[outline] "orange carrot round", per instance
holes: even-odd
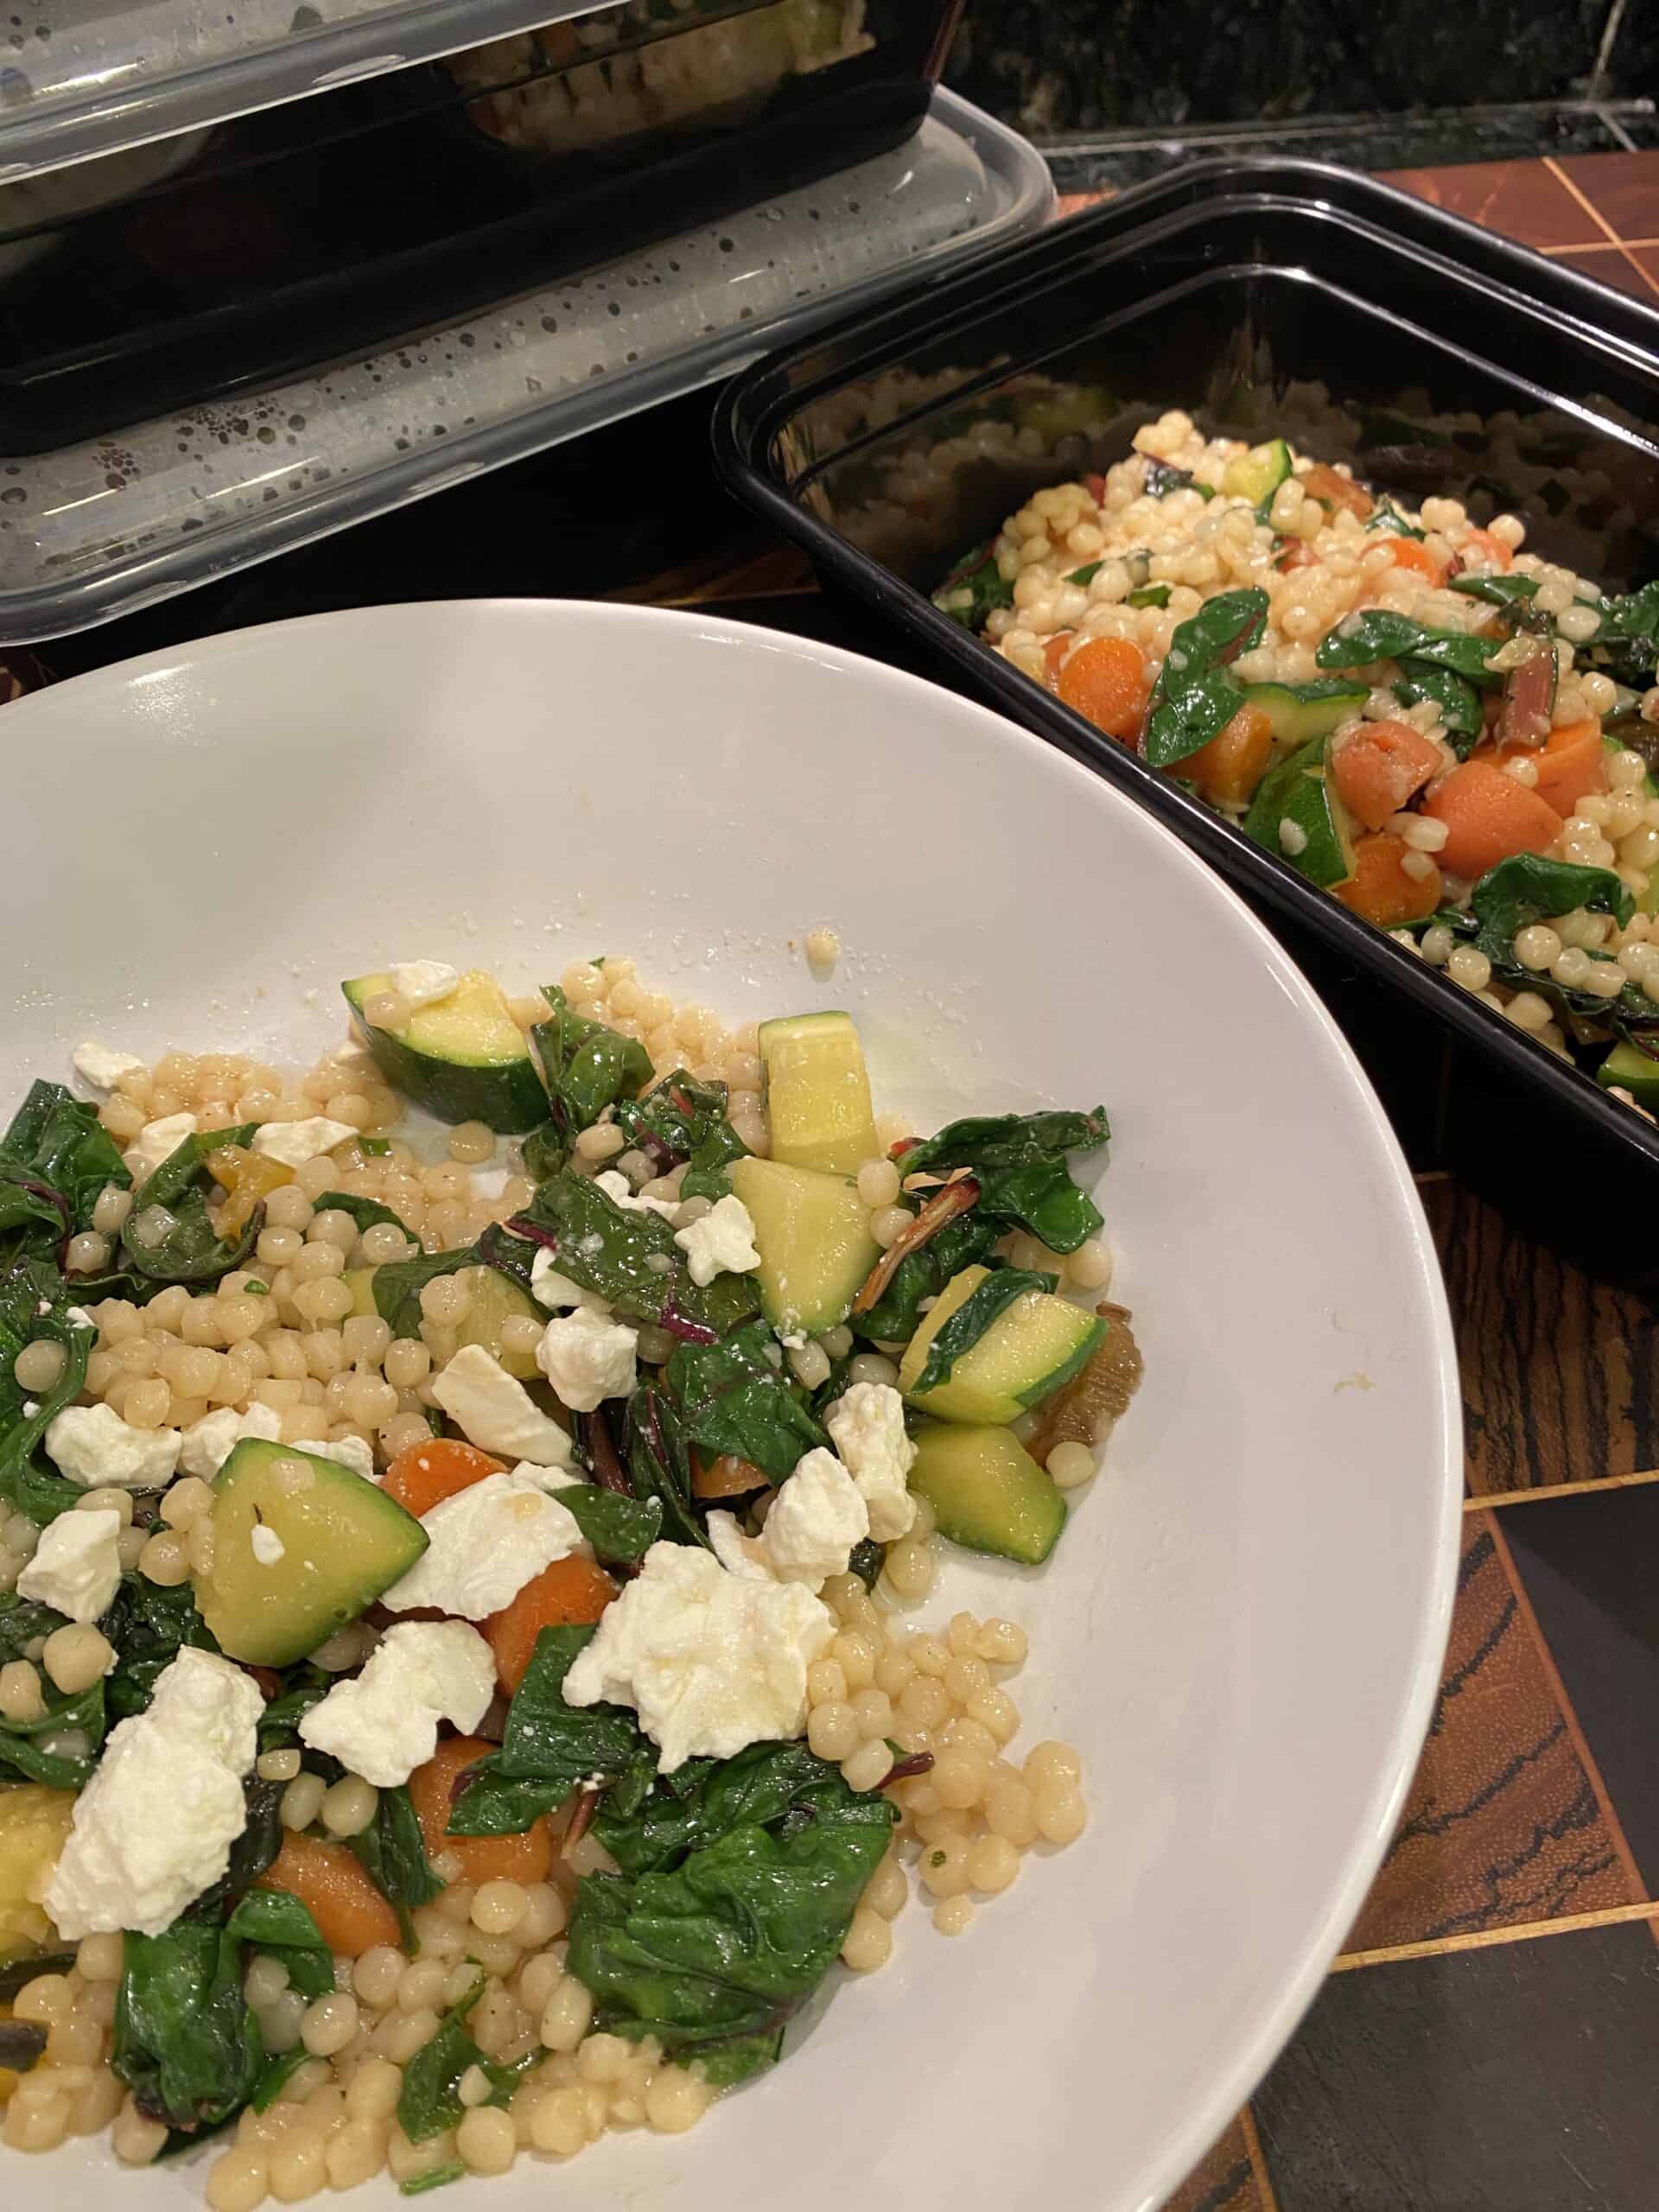
[[[1446,825],[1449,836],[1439,856],[1442,865],[1461,877],[1474,880],[1504,859],[1523,853],[1545,854],[1559,835],[1560,817],[1536,793],[1486,761],[1470,759],[1429,791],[1421,810]]]
[[[1062,664],[1065,655],[1075,638],[1075,631],[1066,630],[1052,634],[1046,641],[1044,650],[1045,679],[1049,690],[1058,691]]]
[[[1333,887],[1337,896],[1355,912],[1382,928],[1395,928],[1433,913],[1441,899],[1440,868],[1432,861],[1421,874],[1409,872],[1404,864],[1411,850],[1402,837],[1391,831],[1363,836],[1354,842],[1354,872],[1346,881]]]
[[[1471,758],[1501,766],[1503,760],[1519,754],[1534,761],[1538,774],[1532,789],[1563,819],[1571,815],[1584,795],[1603,792],[1607,787],[1606,757],[1599,718],[1592,717],[1552,729],[1541,747],[1503,748],[1487,743],[1477,748]]]
[[[577,1554],[553,1562],[525,1585],[507,1606],[481,1624],[493,1652],[501,1688],[510,1696],[517,1690],[529,1667],[539,1633],[547,1627],[594,1624],[617,1593],[617,1585],[596,1563]]]
[[[523,1833],[496,1837],[471,1837],[450,1834],[448,1825],[456,1780],[466,1769],[493,1753],[499,1746],[481,1738],[457,1736],[441,1742],[432,1759],[414,1771],[408,1784],[429,1859],[448,1852],[460,1859],[465,1880],[474,1883],[499,1878],[527,1884],[545,1880],[553,1866],[554,1845],[544,1819],[538,1818]]]
[[[1273,754],[1272,721],[1262,709],[1248,704],[1241,707],[1213,740],[1196,752],[1173,764],[1171,773],[1196,784],[1201,794],[1213,804],[1246,805],[1266,773]]]
[[[409,1446],[389,1463],[382,1488],[417,1519],[447,1498],[504,1469],[505,1463],[466,1443],[454,1440],[435,1439]]]
[[[1057,687],[1059,697],[1109,736],[1128,743],[1139,736],[1150,690],[1142,654],[1131,640],[1113,637],[1090,638],[1076,648],[1059,673]]]
[[[1447,572],[1446,563],[1440,560],[1420,541],[1405,537],[1391,536],[1375,539],[1372,544],[1388,549],[1394,566],[1416,572],[1438,588],[1445,582]]]
[[[1352,814],[1368,830],[1379,831],[1438,772],[1441,764],[1440,748],[1410,725],[1395,719],[1360,723],[1332,748],[1332,767],[1338,794]]]
[[[397,1913],[374,1885],[359,1860],[345,1845],[323,1842],[296,1831],[286,1831],[277,1857],[258,1878],[257,1885],[290,1893],[306,1905],[331,1951],[354,1958],[377,1946],[398,1944],[400,1933]]]

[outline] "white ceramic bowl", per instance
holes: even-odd
[[[0,932],[11,976],[3,1066],[10,1098],[87,1036],[140,1052],[227,1044],[302,1063],[341,1029],[337,978],[415,954],[489,964],[524,988],[583,955],[630,951],[658,986],[740,1019],[844,1005],[861,1024],[879,1101],[929,1126],[956,1112],[1107,1103],[1116,1133],[1099,1193],[1147,1377],[1046,1571],[1033,1574],[951,1556],[924,1618],[984,1606],[1030,1625],[1023,1743],[1059,1734],[1084,1747],[1091,1824],[1070,1850],[1039,1853],[960,1940],[942,1939],[912,1901],[887,1969],[836,1988],[783,2067],[683,2138],[612,2137],[553,2177],[527,2164],[478,2196],[508,2212],[556,2190],[568,2212],[632,2202],[683,2212],[844,2212],[849,2196],[898,2205],[1116,2212],[1154,2207],[1205,2150],[1284,2043],[1355,1915],[1395,1821],[1429,1713],[1447,1622],[1461,1464],[1455,1368],[1439,1273],[1411,1181],[1370,1088],[1300,976],[1229,890],[1121,795],[1022,730],[911,677],[828,648],[698,617],[581,604],[491,603],[374,609],[243,632],[86,677],[8,708]],[[111,2181],[105,2152],[78,2146],[45,2161],[0,2153],[0,2192],[22,2212],[179,2205],[200,2192],[189,2166]],[[800,948],[814,925],[835,925],[844,949],[832,982],[813,982]]]

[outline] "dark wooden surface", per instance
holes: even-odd
[[[1466,1406],[1467,1504],[1459,1591],[1443,1682],[1425,1753],[1397,1838],[1321,1997],[1262,2089],[1166,2209],[1180,2212],[1659,2212],[1659,1363],[1649,1305],[1574,1266],[1522,1204],[1527,1159],[1482,1195],[1447,1170],[1444,1068],[1416,1065],[1401,1010],[1311,971],[1377,1080],[1420,1178],[1453,1308]],[[64,675],[188,637],[327,607],[505,591],[701,603],[890,658],[894,641],[866,613],[820,599],[802,563],[712,490],[703,457],[708,401],[699,397],[119,624],[41,649],[48,674]],[[1659,302],[1659,150],[1402,172],[1398,181],[1609,281]],[[1587,1173],[1567,1192],[1569,1215],[1601,1219],[1638,1253],[1656,1238],[1645,1205]]]

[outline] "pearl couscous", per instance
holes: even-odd
[[[734,1030],[606,959],[528,1000],[429,960],[347,982],[353,1035],[302,1077],[232,1052],[74,1054],[98,1103],[39,1081],[0,1146],[0,2144],[26,2152],[101,2133],[127,2166],[215,2134],[201,2173],[213,2212],[248,2212],[389,2174],[406,2190],[575,2155],[609,2129],[688,2130],[727,2087],[774,2062],[785,2022],[836,1964],[864,1975],[887,1962],[899,1912],[918,1889],[944,1936],[1014,1884],[1029,1853],[1074,1841],[1088,1821],[1077,1752],[1058,1740],[1017,1748],[1024,1627],[961,1610],[918,1624],[951,1542],[1033,1566],[1048,1557],[1141,1370],[1095,1208],[1069,1166],[1106,1143],[1103,1111],[982,1116],[922,1137],[874,1111],[858,1035],[846,1015],[815,1014]]]
[[[1039,491],[937,589],[935,603],[1109,736],[1186,784],[1256,841],[1558,1055],[1580,1059],[1628,1103],[1659,1105],[1659,584],[1621,597],[1525,550],[1526,524],[1509,512],[1478,526],[1456,499],[1430,498],[1410,508],[1275,439],[1255,447],[1204,432],[1174,410],[1135,432],[1133,454],[1102,474]]]

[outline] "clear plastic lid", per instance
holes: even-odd
[[[9,17],[0,53],[0,183],[196,129],[539,26],[601,13],[616,0],[39,0],[36,7]]]
[[[842,311],[944,276],[1042,226],[1053,212],[1053,185],[1040,155],[1001,124],[941,90],[918,135],[889,152],[709,225],[366,356],[47,453],[0,461],[0,642],[59,636],[133,610],[713,381]]]

